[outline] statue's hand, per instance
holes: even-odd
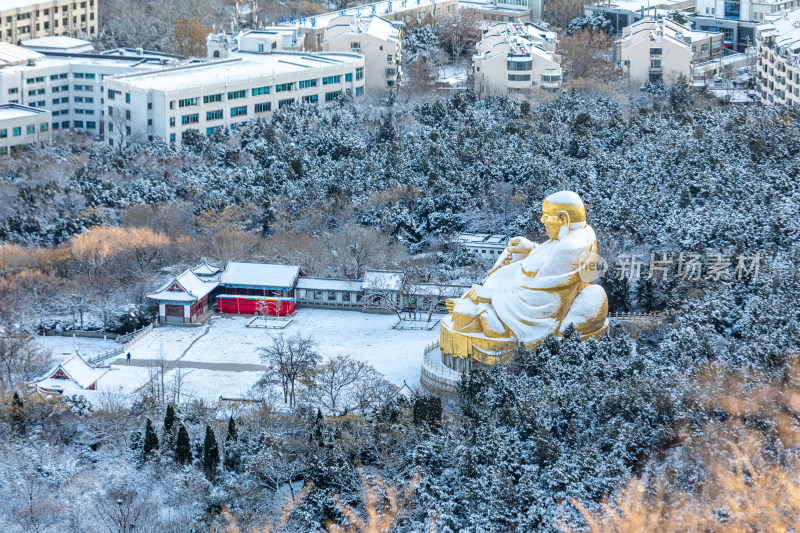
[[[451,314],[453,313],[455,302],[453,299],[447,299],[446,298],[445,303],[448,313]]]
[[[537,245],[524,237],[520,236],[512,238],[508,241],[507,246],[507,250],[515,254],[518,254],[524,257],[528,255]]]

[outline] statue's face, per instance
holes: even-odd
[[[546,232],[549,238],[553,240],[557,240],[561,227],[569,224],[569,218],[565,212],[561,211],[557,212],[550,210],[545,210],[540,220],[544,224]]]

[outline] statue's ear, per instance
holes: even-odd
[[[568,214],[564,211],[561,211],[558,213],[558,217],[561,225],[569,227],[570,223],[570,219]]]

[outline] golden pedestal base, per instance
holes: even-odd
[[[481,333],[465,333],[454,331],[452,323],[452,315],[448,315],[440,322],[440,349],[443,354],[463,359],[471,359],[485,365],[492,365],[502,362],[508,362],[519,344],[517,338],[504,339],[490,338]],[[605,319],[601,327],[593,331],[581,335],[582,340],[599,337],[608,331],[608,321]],[[542,341],[526,344],[525,349],[531,349]]]

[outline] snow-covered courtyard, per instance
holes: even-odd
[[[98,382],[98,389],[115,392],[134,393],[148,381],[151,371],[148,367],[163,358],[170,365],[179,365],[180,370],[171,369],[165,379],[171,382],[178,371],[182,374],[182,395],[214,402],[221,397],[231,398],[243,397],[262,374],[262,363],[259,357],[259,348],[269,346],[273,337],[281,334],[310,336],[316,341],[319,352],[324,359],[340,355],[347,355],[371,365],[391,382],[400,385],[404,381],[411,386],[417,386],[424,348],[438,338],[438,326],[430,330],[404,330],[392,329],[398,320],[396,315],[370,314],[353,311],[300,309],[289,326],[282,329],[269,329],[246,327],[249,316],[214,316],[207,324],[196,327],[165,326],[156,328],[131,348],[131,364],[126,363],[124,356],[110,359],[110,371]],[[52,352],[58,361],[77,351],[84,357],[91,357],[107,351],[116,345],[111,340],[65,337],[38,337],[36,341]]]

